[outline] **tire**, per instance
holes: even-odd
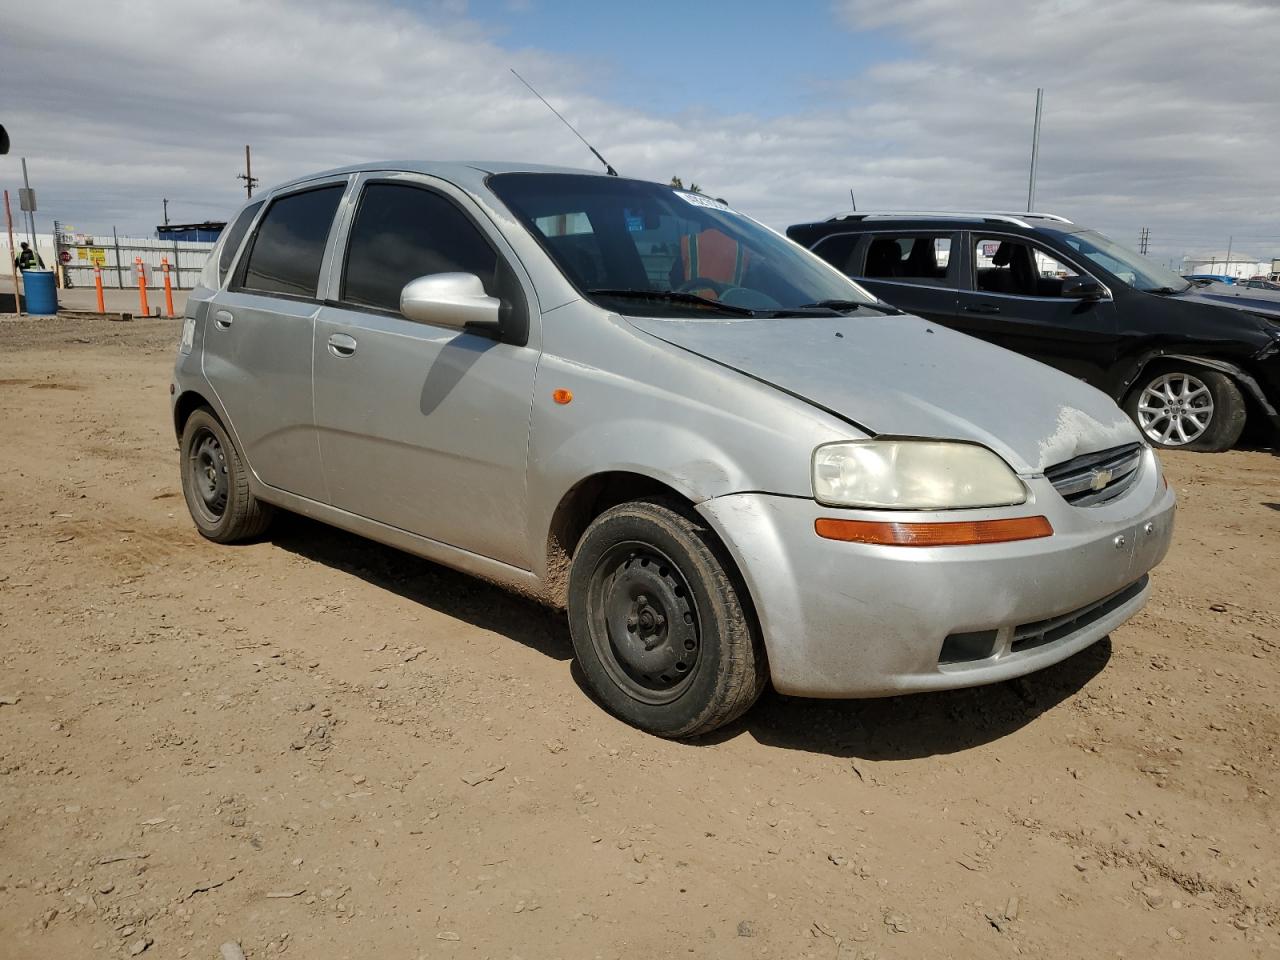
[[[275,514],[273,508],[254,497],[249,490],[246,470],[237,450],[212,410],[203,406],[193,412],[184,425],[181,442],[181,474],[183,491],[189,511],[198,530],[207,539],[220,543],[234,543],[256,538],[266,530]]]
[[[568,610],[571,634],[579,665],[592,691],[610,712],[642,730],[668,738],[690,737],[709,732],[739,717],[755,703],[767,680],[765,652],[745,590],[724,547],[702,522],[673,503],[637,500],[608,509],[589,526],[578,546],[569,573]]]
[[[1190,365],[1162,365],[1154,370],[1144,371],[1143,378],[1126,399],[1125,409],[1148,441],[1160,448],[1207,452],[1221,452],[1231,449],[1240,438],[1246,419],[1246,407],[1243,395],[1231,378],[1217,371]]]

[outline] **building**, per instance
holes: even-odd
[[[1183,256],[1181,273],[1185,275],[1194,274],[1205,274],[1226,275],[1238,278],[1248,278],[1259,275],[1268,275],[1271,271],[1271,262],[1261,261],[1247,254],[1236,251],[1212,251],[1197,255]]]
[[[168,225],[160,225],[156,227],[156,234],[159,239],[171,241],[186,242],[213,242],[217,240],[221,232],[226,226],[225,222],[206,221],[198,224]]]

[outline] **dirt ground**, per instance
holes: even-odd
[[[1279,738],[1280,730],[1280,458],[1266,450],[1163,458],[1180,500],[1177,539],[1144,613],[1090,650],[1040,675],[984,689],[877,701],[818,702],[767,695],[744,720],[699,744],[669,743],[633,731],[599,710],[579,687],[563,618],[484,583],[298,518],[285,518],[264,543],[219,548],[196,535],[181,498],[167,396],[176,322],[0,321],[0,958],[217,957],[220,944],[236,940],[252,960],[280,955],[314,958],[724,958],[1256,957],[1280,952]]]

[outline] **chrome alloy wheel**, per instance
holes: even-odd
[[[1192,375],[1180,372],[1162,375],[1146,385],[1139,398],[1137,409],[1140,428],[1148,438],[1170,447],[1182,446],[1198,440],[1209,427],[1214,413],[1213,397],[1207,385]]]

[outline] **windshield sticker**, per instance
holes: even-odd
[[[676,195],[680,197],[690,204],[695,206],[699,206],[731,213],[737,213],[724,202],[701,194],[697,194],[681,191],[673,191]]]

